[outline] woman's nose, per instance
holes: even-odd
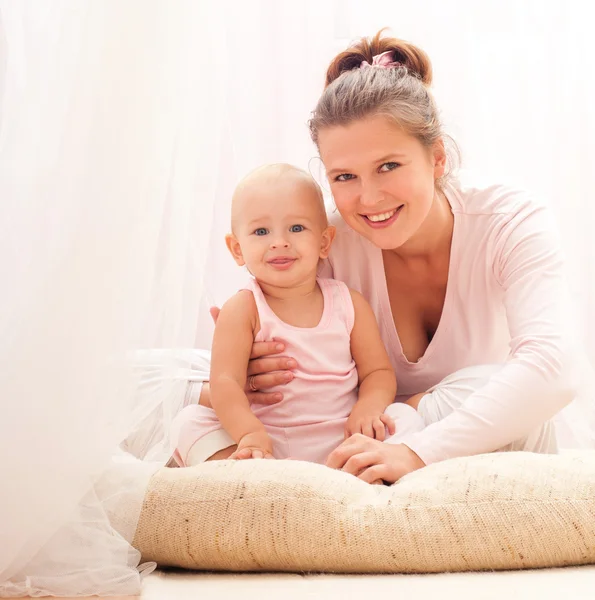
[[[360,195],[360,204],[363,206],[371,207],[375,206],[384,200],[384,194],[377,186],[370,182],[362,183]]]

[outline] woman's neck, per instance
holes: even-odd
[[[430,210],[426,218],[418,230],[406,243],[390,252],[394,254],[405,263],[416,263],[423,262],[429,264],[442,261],[449,254],[451,245],[454,227],[454,217],[449,202],[442,192],[436,191]]]

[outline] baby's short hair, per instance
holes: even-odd
[[[292,177],[310,187],[315,194],[319,203],[321,214],[325,227],[328,223],[324,202],[324,198],[320,187],[309,173],[293,165],[286,163],[274,163],[261,166],[248,173],[238,184],[235,190],[232,200],[232,228],[234,223],[234,205],[241,191],[251,184],[262,179],[282,177]]]

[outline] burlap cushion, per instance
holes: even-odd
[[[358,573],[410,573],[563,566],[595,563],[595,452],[548,456],[526,453],[491,454],[447,461],[410,474],[392,487],[368,485],[348,475],[313,464],[289,461],[225,461],[184,469],[163,469],[153,477],[145,499],[134,542],[145,560],[189,569],[243,571],[304,571]]]

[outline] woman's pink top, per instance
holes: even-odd
[[[569,311],[559,241],[548,211],[525,194],[499,186],[482,189],[447,188],[446,194],[455,218],[446,297],[439,325],[424,355],[416,363],[409,362],[403,354],[391,312],[381,250],[348,227],[337,214],[332,220],[338,231],[330,256],[320,269],[321,277],[334,277],[366,296],[376,315],[382,336],[397,376],[399,400],[427,390],[455,371],[474,365],[501,363],[503,367],[460,408],[441,421],[410,437],[404,442],[428,464],[453,457],[489,452],[519,439],[550,418],[573,399],[576,389],[572,376],[574,340],[568,323]]]

